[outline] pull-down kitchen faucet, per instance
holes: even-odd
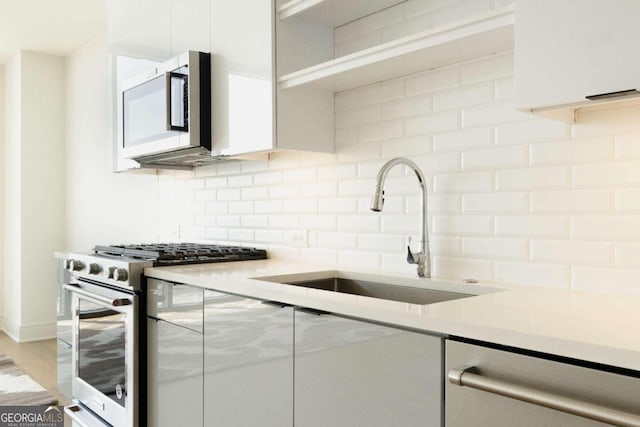
[[[376,187],[370,209],[376,212],[381,212],[384,204],[384,191],[383,186],[390,169],[396,165],[403,164],[411,168],[414,172],[418,179],[421,191],[422,206],[421,217],[421,241],[420,252],[414,254],[411,250],[410,245],[410,240],[407,246],[407,262],[411,264],[417,264],[417,275],[422,278],[427,278],[431,277],[430,266],[430,258],[428,238],[427,209],[427,192],[426,181],[424,175],[418,166],[411,160],[404,158],[394,158],[383,165],[378,173],[376,180]]]

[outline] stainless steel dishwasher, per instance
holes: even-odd
[[[637,372],[627,371],[611,372],[617,369],[569,360],[551,360],[522,352],[506,351],[515,349],[492,348],[476,344],[446,340],[445,426],[453,427],[591,427],[612,425],[634,427],[640,426],[640,379]]]

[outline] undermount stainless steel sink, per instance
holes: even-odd
[[[405,279],[383,278],[379,281],[374,275],[359,275],[364,277],[360,277],[356,274],[339,274],[335,271],[334,274],[297,274],[255,278],[257,279],[287,285],[368,297],[387,300],[423,305],[436,303],[476,296],[480,294],[495,291],[490,289],[477,288],[467,285],[442,283],[444,282]],[[416,286],[406,286],[407,281],[420,283],[420,287]]]

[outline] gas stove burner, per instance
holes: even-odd
[[[156,244],[125,244],[105,246],[95,246],[93,250],[96,255],[116,256],[153,261],[154,265],[159,266],[205,263],[266,259],[266,251],[261,249],[230,246],[189,243],[160,243]]]

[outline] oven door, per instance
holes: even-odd
[[[73,346],[74,350],[72,359],[73,373],[72,386],[74,399],[77,404],[72,410],[75,416],[85,419],[96,415],[101,419],[112,425],[126,427],[138,425],[138,352],[136,348],[139,341],[137,324],[138,320],[139,298],[136,294],[115,290],[106,286],[80,280],[76,283],[64,286],[72,293],[73,327]]]

